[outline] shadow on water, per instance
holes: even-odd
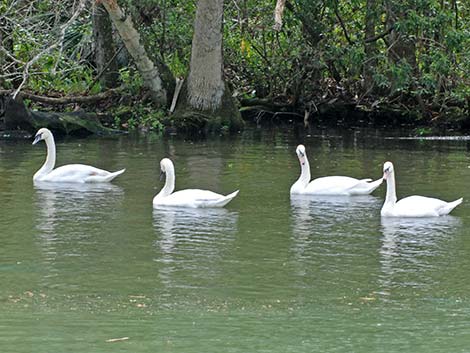
[[[238,228],[238,213],[221,208],[205,208],[207,209],[170,207],[153,209],[153,222],[157,237],[155,244],[157,255],[156,261],[161,264],[160,271],[161,280],[167,287],[178,286],[203,286],[206,281],[215,276],[219,270],[216,264],[223,259],[224,252],[229,249],[235,238]],[[179,284],[176,273],[182,273],[194,280],[187,279]]]
[[[448,243],[453,240],[454,236],[462,225],[461,219],[453,216],[443,216],[445,217],[423,218],[381,218],[382,245],[379,251],[381,272],[380,280],[381,294],[389,296],[395,287],[401,290],[406,287],[415,288],[422,288],[433,284],[432,271],[438,271],[441,264],[440,258],[448,257]]]

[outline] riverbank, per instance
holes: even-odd
[[[28,101],[15,101],[0,96],[0,131],[4,137],[16,138],[29,135],[20,131],[33,133],[40,127],[46,126],[60,135],[86,136],[91,134],[106,135],[136,130],[144,132],[177,133],[204,135],[210,134],[203,121],[196,123],[188,121],[186,127],[174,126],[171,116],[162,111],[152,109],[151,105],[142,102],[121,100],[114,95],[93,104],[67,104],[50,106],[42,104],[32,104]],[[307,108],[298,105],[280,104],[271,101],[255,99],[257,100],[240,100],[243,106],[239,109],[245,122],[259,126],[303,124],[307,128],[358,128],[371,127],[380,129],[399,128],[409,136],[444,135],[454,134],[458,135],[470,133],[470,118],[468,106],[463,108],[453,107],[437,112],[430,112],[424,116],[415,109],[401,105],[385,104],[379,105],[363,104],[334,100],[315,105],[309,104]],[[222,126],[215,134],[228,134],[231,128]]]

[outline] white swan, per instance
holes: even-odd
[[[47,157],[45,162],[41,168],[34,174],[33,181],[38,182],[78,183],[109,182],[122,173],[126,170],[124,169],[114,172],[110,172],[90,166],[81,164],[75,164],[65,165],[58,168],[54,169],[56,158],[56,149],[53,134],[46,128],[42,128],[36,133],[33,145],[44,139],[47,147]]]
[[[383,181],[382,178],[372,182],[372,179],[356,179],[351,177],[341,176],[331,176],[318,178],[310,181],[311,177],[309,163],[306,154],[305,148],[302,144],[295,149],[301,166],[301,174],[299,178],[292,186],[290,190],[290,195],[297,194],[328,195],[342,195],[346,196],[357,195],[366,195],[371,193],[380,186]]]
[[[161,171],[166,177],[165,184],[161,191],[153,198],[153,207],[166,206],[199,208],[216,207],[223,207],[228,203],[238,194],[238,190],[226,196],[218,194],[208,190],[192,189],[181,190],[173,193],[175,185],[175,174],[173,162],[167,158],[163,158],[160,163]]]
[[[387,188],[385,201],[381,210],[381,216],[386,217],[431,217],[447,215],[457,206],[462,202],[462,198],[452,202],[446,202],[439,199],[420,196],[411,196],[404,198],[397,202],[395,182],[394,165],[390,162],[385,162],[383,169],[383,178],[387,183]]]

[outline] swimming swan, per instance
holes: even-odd
[[[420,196],[411,196],[404,198],[397,202],[395,183],[394,165],[390,162],[385,162],[383,168],[383,178],[387,183],[387,188],[385,201],[381,210],[381,216],[386,217],[431,217],[447,215],[457,206],[462,202],[462,198],[452,202],[446,202],[439,199]]]
[[[47,147],[47,157],[45,162],[41,168],[34,174],[33,181],[38,182],[80,183],[85,183],[108,182],[112,180],[119,175],[123,173],[125,169],[114,172],[110,172],[90,166],[81,164],[71,164],[62,166],[58,168],[54,169],[56,158],[56,149],[53,134],[46,128],[42,128],[36,133],[33,145],[44,139]]]
[[[181,190],[173,193],[175,185],[175,174],[173,162],[167,158],[163,158],[160,163],[161,171],[166,177],[165,184],[161,191],[153,198],[153,207],[167,206],[199,208],[216,207],[223,207],[228,203],[238,194],[238,190],[226,196],[218,194],[208,190],[192,189]]]
[[[305,148],[303,145],[299,145],[296,150],[297,155],[301,166],[301,174],[299,178],[292,186],[290,190],[290,195],[297,194],[328,195],[342,195],[346,196],[357,195],[365,195],[369,194],[379,187],[384,180],[381,178],[371,183],[371,179],[361,179],[361,180],[350,177],[342,176],[331,176],[318,178],[310,181],[311,177],[309,163],[306,154]]]

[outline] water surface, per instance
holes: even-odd
[[[468,228],[470,221],[470,168],[468,140],[416,140],[386,139],[390,134],[375,131],[313,132],[310,136],[292,131],[250,129],[235,137],[193,142],[176,137],[126,136],[110,139],[58,140],[58,164],[85,163],[111,170],[128,169],[110,185],[61,186],[33,185],[32,176],[45,159],[45,145],[31,146],[30,141],[0,142],[0,346],[2,352],[215,352],[469,352],[470,342],[470,244]],[[381,220],[380,211],[386,189],[382,186],[372,196],[340,198],[289,197],[289,189],[300,173],[294,149],[299,142],[306,145],[313,177],[329,175],[380,178],[384,160],[394,161],[399,198],[414,193],[451,200],[464,196],[464,202],[450,216],[431,220]],[[158,161],[169,156],[175,163],[177,188],[199,187],[225,193],[240,189],[239,196],[224,209],[206,210],[152,209],[152,198],[160,188]]]

